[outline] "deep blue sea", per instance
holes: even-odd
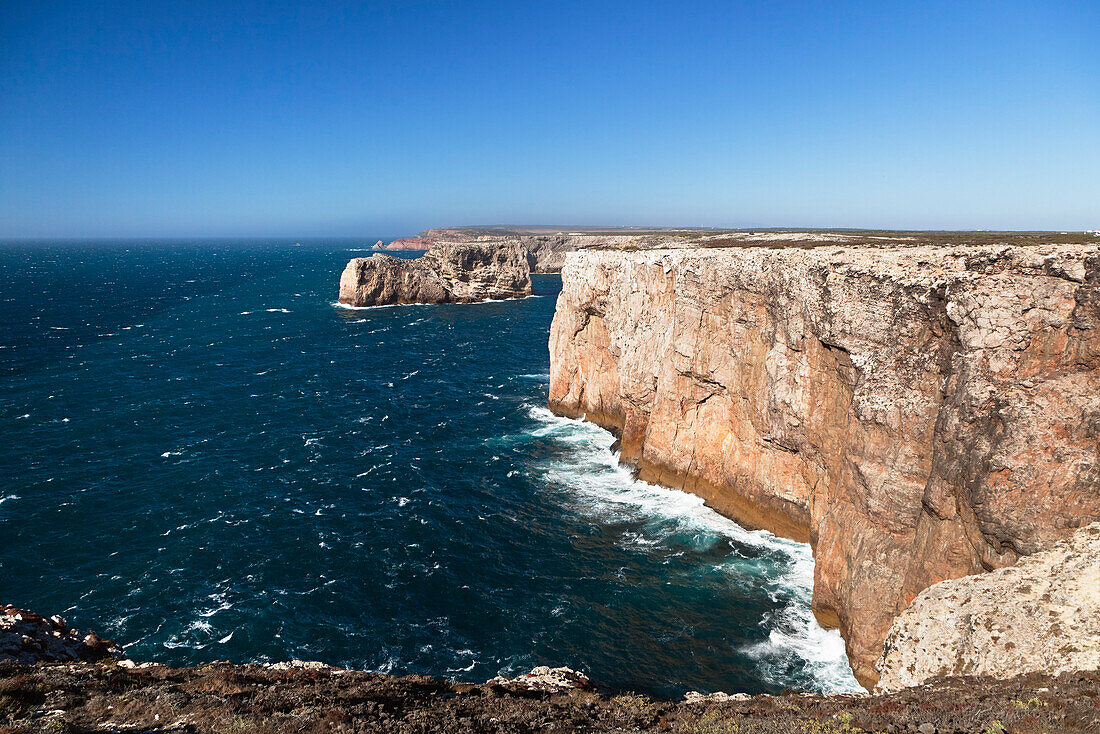
[[[414,672],[476,682],[545,665],[569,665],[608,685],[673,697],[687,691],[856,690],[838,634],[818,628],[809,610],[813,563],[807,546],[742,529],[684,493],[638,482],[616,464],[610,434],[589,424],[555,417],[547,411],[548,332],[560,279],[536,275],[534,298],[481,304],[348,309],[334,305],[340,270],[365,245],[359,242],[221,241],[0,244],[0,600],[50,614],[123,643],[132,658],[180,665],[212,660],[269,661],[299,658],[398,674]]]

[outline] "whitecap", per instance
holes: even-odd
[[[605,520],[642,522],[641,531],[624,531],[622,539],[626,545],[641,548],[660,545],[675,535],[678,542],[707,549],[723,538],[732,541],[731,553],[734,557],[716,567],[731,574],[759,576],[753,583],[763,586],[773,601],[782,605],[773,618],[765,621],[770,627],[767,640],[741,650],[756,661],[763,678],[776,685],[791,686],[791,670],[804,670],[820,692],[838,693],[863,691],[852,674],[839,631],[821,628],[811,610],[814,564],[810,546],[760,531],[748,530],[706,506],[699,496],[637,480],[611,450],[615,437],[597,426],[584,421],[557,416],[542,406],[528,406],[528,413],[536,425],[527,431],[528,437],[555,442],[563,449],[544,464],[544,477],[552,487],[562,490],[578,512]],[[759,564],[736,556],[736,545],[752,549],[764,557]]]
[[[351,310],[385,309],[397,307],[405,307],[424,306],[430,304],[389,304],[366,306],[355,306],[338,302],[333,302],[329,305],[333,307],[342,309]]]

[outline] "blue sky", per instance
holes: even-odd
[[[431,226],[498,223],[1045,229],[1100,228],[1100,2],[1056,2],[496,2],[50,2],[10,0],[0,4],[0,237],[142,236],[395,236]]]

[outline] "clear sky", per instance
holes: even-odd
[[[1100,1],[794,2],[597,2],[342,2],[6,0],[0,3],[0,237],[135,236],[395,236],[431,226],[506,223],[1035,229],[1100,228]]]

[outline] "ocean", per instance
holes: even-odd
[[[839,635],[819,628],[810,611],[813,563],[808,546],[737,526],[689,494],[639,482],[617,463],[607,431],[547,411],[548,334],[560,278],[534,275],[535,296],[507,302],[349,309],[334,304],[340,270],[375,239],[358,241],[35,242],[0,243],[0,601],[54,615],[121,643],[132,658],[181,665],[210,661],[259,662],[297,658],[395,674],[417,673],[473,681],[525,672],[536,665],[572,666],[605,685],[663,696],[702,692],[856,691]]]

